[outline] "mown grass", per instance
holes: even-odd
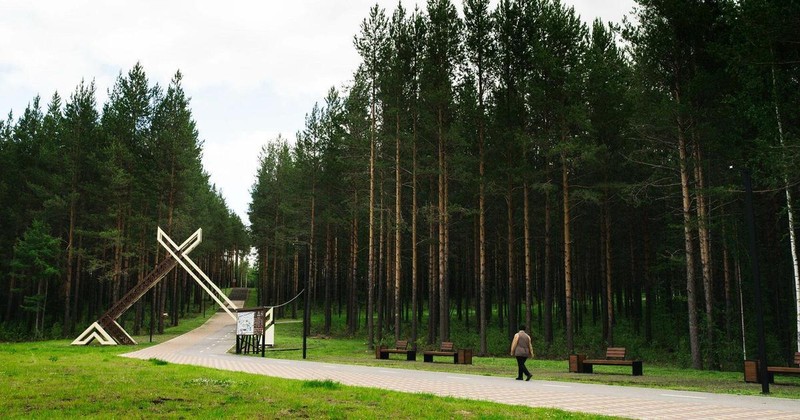
[[[545,380],[659,388],[678,390],[748,395],[761,395],[761,384],[744,383],[742,372],[685,369],[667,364],[644,361],[644,376],[631,376],[631,368],[620,366],[596,366],[593,374],[568,373],[568,360],[562,359],[551,360],[538,358],[531,360],[527,364],[535,379]],[[315,327],[322,324],[322,318],[312,316],[312,335],[307,340],[307,359],[313,361],[434,371],[440,371],[482,375],[516,377],[516,361],[510,357],[473,357],[473,365],[454,365],[444,357],[436,358],[434,363],[424,363],[420,352],[416,362],[408,362],[402,354],[390,355],[390,360],[376,360],[374,352],[369,350],[363,337],[348,338],[340,337],[333,338],[314,333]],[[276,321],[276,347],[267,351],[266,357],[286,359],[302,359],[302,324],[301,320],[286,319]],[[800,376],[775,376],[775,383],[770,385],[771,396],[796,399],[800,399]],[[389,344],[393,340],[383,339]]]
[[[540,409],[439,397],[423,394],[410,394],[346,386],[332,381],[294,381],[249,374],[167,363],[157,359],[147,361],[118,357],[119,354],[150,345],[148,336],[135,338],[142,344],[135,347],[70,346],[68,340],[25,343],[0,343],[0,417],[7,418],[131,418],[157,417],[228,418],[443,418],[555,418],[578,419],[603,417],[550,409]],[[177,328],[168,329],[167,334],[154,337],[154,342],[161,342],[193,328],[205,321],[201,316],[184,322]],[[281,340],[288,342],[289,338],[281,335]],[[284,334],[292,331],[284,328]]]

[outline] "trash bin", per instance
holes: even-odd
[[[458,361],[459,364],[472,364],[473,349],[458,349],[457,353]]]
[[[574,373],[583,373],[583,362],[587,356],[583,354],[569,354],[569,372]]]
[[[759,373],[758,370],[759,364],[758,360],[744,360],[744,376],[745,382],[750,383],[760,383]]]

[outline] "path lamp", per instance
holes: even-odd
[[[305,301],[303,319],[303,359],[306,359],[307,347],[307,336],[309,331],[310,323],[309,315],[310,313],[310,297],[308,279],[309,281],[309,275],[308,270],[305,270],[304,283],[304,294],[305,292],[304,301]]]
[[[763,318],[762,297],[760,277],[757,252],[754,213],[752,199],[753,194],[752,189],[752,180],[748,169],[742,169],[742,176],[745,192],[745,207],[748,231],[749,235],[749,252],[751,260],[751,270],[754,281],[756,316],[759,358],[758,369],[758,375],[761,382],[763,394],[769,394],[769,379],[767,373],[767,365],[766,350]]]
[[[303,282],[304,280],[304,288],[302,292],[304,295],[304,304],[302,332],[302,358],[306,360],[307,354],[307,337],[310,325],[310,295],[309,291],[310,243],[303,241],[294,241],[295,245],[301,245],[305,247],[306,260],[304,265],[307,267],[304,271]]]

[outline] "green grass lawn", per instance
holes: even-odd
[[[69,340],[25,343],[0,343],[0,417],[102,417],[242,417],[407,418],[600,418],[599,416],[438,397],[425,394],[409,394],[347,386],[328,381],[296,381],[206,368],[124,358],[117,355],[149,346],[149,335],[133,337],[141,344],[132,347],[70,346]],[[644,376],[630,376],[630,367],[596,366],[594,374],[568,374],[567,361],[535,359],[527,363],[535,379],[597,383],[751,395],[760,395],[760,384],[744,384],[742,372],[700,371],[644,362]],[[510,357],[473,357],[473,365],[453,365],[441,357],[434,363],[423,363],[421,354],[416,362],[407,362],[402,355],[392,355],[390,360],[377,360],[362,337],[346,338],[340,333],[334,338],[314,333],[307,341],[307,358],[314,361],[509,377],[516,376],[515,361]],[[278,319],[276,329],[276,347],[267,351],[267,358],[302,359],[302,324],[299,319]],[[165,341],[199,326],[215,313],[212,307],[206,313],[181,321],[180,326],[167,329],[166,334],[154,336],[154,344]],[[772,396],[800,399],[800,377],[778,376],[771,386]],[[322,324],[321,316],[312,317],[312,332]],[[254,306],[252,293],[246,307]]]
[[[0,418],[61,418],[65,417],[124,418],[134,417],[267,418],[523,418],[583,419],[603,417],[550,409],[541,409],[438,397],[426,394],[410,394],[346,386],[331,381],[298,381],[198,367],[171,364],[156,360],[145,361],[117,356],[149,345],[149,336],[135,337],[140,344],[134,347],[71,346],[69,340],[22,343],[0,343]],[[162,342],[199,325],[206,320],[199,316],[167,331],[166,335],[154,337],[154,342]],[[279,340],[287,344],[292,330],[283,325]],[[316,357],[322,348],[316,340],[312,340]],[[341,340],[338,352],[345,353],[346,342]],[[291,356],[292,351],[270,353]]]
[[[526,363],[534,379],[558,381],[637,386],[668,389],[746,395],[761,395],[761,385],[757,383],[745,383],[743,372],[686,369],[664,363],[655,363],[644,359],[643,376],[633,377],[629,366],[595,366],[593,374],[569,373],[567,359],[534,359]],[[421,348],[435,349],[435,345],[427,345],[419,341],[417,362],[407,362],[403,354],[391,354],[389,360],[380,360],[375,358],[374,350],[369,350],[364,336],[348,338],[343,331],[343,320],[334,318],[332,337],[314,332],[322,329],[323,319],[319,311],[312,311],[311,336],[307,338],[307,359],[312,361],[450,372],[492,376],[516,377],[516,361],[511,357],[473,357],[473,365],[454,365],[442,357],[436,357],[434,363],[422,363]],[[275,348],[266,351],[266,357],[297,360],[302,359],[302,305],[298,305],[297,319],[286,318],[276,320]],[[775,376],[775,383],[770,384],[770,396],[786,398],[800,399],[800,376]],[[250,293],[245,306],[252,307],[256,306],[255,293]],[[382,341],[391,347],[394,341],[392,337],[384,337]],[[462,338],[474,338],[460,330],[454,334],[460,334]],[[455,330],[461,326],[453,324]]]
[[[630,366],[595,366],[593,374],[568,373],[568,360],[553,360],[533,359],[527,364],[535,379],[545,380],[622,385],[746,395],[761,395],[761,384],[744,383],[743,373],[687,369],[644,361],[643,376],[632,376]],[[511,357],[473,357],[473,365],[454,365],[444,357],[435,358],[435,363],[423,363],[420,351],[416,362],[407,362],[403,354],[392,354],[389,361],[376,359],[374,352],[368,349],[363,337],[349,338],[333,338],[313,333],[315,326],[322,325],[322,319],[314,317],[312,321],[312,335],[307,340],[307,359],[313,361],[450,372],[481,375],[516,377],[516,361]],[[266,352],[266,357],[286,359],[302,359],[302,324],[301,320],[283,319],[276,322],[276,347]],[[771,396],[800,399],[800,376],[775,376],[775,383],[770,385]],[[393,343],[391,338],[383,341]]]

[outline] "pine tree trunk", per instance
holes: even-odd
[[[44,308],[45,301],[40,301],[36,300],[36,308],[34,316],[34,330],[36,338],[41,338],[42,334],[42,312]],[[42,296],[44,293],[44,285],[45,281],[41,278],[38,279],[37,286],[36,297]]]
[[[428,260],[429,264],[428,271],[428,310],[429,314],[428,331],[428,345],[435,342],[438,323],[438,308],[437,295],[438,285],[437,258],[438,254],[436,251],[436,226],[437,222],[434,218],[432,214],[429,223],[429,235]]]
[[[310,211],[310,230],[308,248],[308,272],[306,275],[306,287],[313,287],[314,291],[316,291],[316,277],[315,254],[315,236],[316,202],[315,197],[316,193],[315,188],[315,180],[312,174],[311,208]],[[314,294],[308,293],[311,291],[306,291],[306,298],[313,300]],[[306,327],[310,329],[310,318]]]
[[[480,346],[480,355],[484,356],[488,354],[487,337],[487,307],[486,284],[486,230],[485,187],[486,183],[485,174],[485,131],[484,118],[485,114],[484,103],[485,85],[484,76],[484,61],[483,50],[479,48],[477,58],[479,117],[478,125],[479,153],[479,232],[479,324]]]
[[[714,356],[716,347],[714,334],[715,326],[713,312],[713,281],[711,269],[712,265],[710,249],[710,244],[708,226],[708,212],[706,201],[704,179],[702,168],[702,159],[699,145],[696,138],[695,139],[693,150],[696,188],[695,192],[696,200],[696,209],[698,220],[698,229],[700,249],[701,269],[703,281],[705,302],[706,332],[706,338],[708,347],[706,365],[711,366],[715,364]]]
[[[135,311],[134,324],[133,331],[134,335],[140,335],[143,321],[143,302],[140,300],[135,303]],[[137,283],[140,283],[143,279],[145,275],[145,256],[143,252],[138,259],[138,268]],[[144,237],[140,237],[140,249],[145,249],[144,241]]]
[[[375,132],[376,128],[375,115],[375,89],[373,85],[373,98],[371,105],[371,127],[370,150],[369,173],[370,178],[369,205],[369,224],[368,243],[367,292],[367,309],[366,313],[367,321],[367,343],[370,350],[374,349],[374,320],[373,322],[374,310],[375,264],[375,251],[374,246],[375,228],[374,224],[375,220],[374,210],[375,200]]]
[[[513,207],[513,190],[511,178],[509,175],[506,200],[507,208],[507,264],[508,288],[507,292],[508,300],[508,328],[507,333],[509,337],[513,337],[516,330],[519,325],[516,318],[517,312],[516,282],[513,257],[514,253],[514,230]]]
[[[358,229],[357,216],[354,211],[353,217],[351,237],[350,256],[350,262],[348,306],[348,333],[352,336],[358,328],[358,319],[359,317],[356,297],[357,291],[357,265],[358,243]],[[357,203],[357,199],[353,202]]]
[[[15,276],[9,276],[9,281],[8,296],[6,309],[4,321],[10,321],[11,319],[13,300],[15,285],[16,281],[15,280]]]
[[[636,280],[640,277],[637,274],[637,268],[640,263],[637,257],[637,245],[634,239],[633,230],[628,230],[629,241],[630,263],[631,276],[630,278],[631,300],[633,305],[634,333],[638,336],[640,335],[642,314],[642,287],[641,282]]]
[[[567,349],[570,353],[574,352],[573,338],[572,275],[571,227],[570,226],[570,209],[569,186],[569,172],[567,159],[563,151],[561,155],[562,173],[563,215],[564,243],[564,275],[565,297],[565,317],[566,343]]]
[[[523,205],[524,217],[524,233],[525,273],[525,325],[532,330],[532,288],[531,245],[530,238],[531,234],[530,230],[529,209],[529,188],[526,180],[523,187],[524,201]]]
[[[324,260],[324,271],[323,275],[324,287],[324,324],[323,328],[326,335],[330,335],[332,317],[331,310],[331,261],[332,257],[331,242],[332,240],[330,223],[326,223],[325,255]]]
[[[168,285],[168,280],[165,279],[160,282],[158,290],[159,290],[158,297],[157,313],[156,314],[158,322],[158,328],[157,330],[159,334],[163,334],[165,326],[164,322],[165,320],[163,315],[165,311],[166,303],[166,297]],[[170,277],[174,276],[175,270],[168,276]]]
[[[551,218],[551,209],[550,188],[545,189],[545,210],[544,214],[545,222],[545,234],[544,238],[545,242],[544,251],[544,294],[545,298],[544,319],[544,331],[545,341],[548,347],[553,343],[553,280],[551,273],[551,230],[552,225]],[[548,162],[546,162],[547,182],[548,186],[552,185],[552,180]]]
[[[172,299],[170,311],[172,318],[171,326],[178,326],[178,312],[180,304],[179,297],[179,290],[178,286],[179,282],[179,275],[185,275],[185,270],[180,272],[176,270],[173,278],[172,289]],[[127,265],[127,258],[126,260],[126,267]]]
[[[275,301],[278,302],[282,302],[286,300],[286,290],[284,278],[284,274],[286,270],[286,254],[285,249],[280,252],[276,249],[273,256],[273,260],[271,282],[273,288]],[[279,309],[280,316],[285,316],[285,306]]]
[[[357,214],[353,214],[353,238],[352,242],[353,246],[352,251],[352,273],[351,296],[352,303],[351,307],[353,314],[352,318],[353,326],[353,334],[360,328],[359,317],[360,309],[358,299],[358,291],[360,287],[358,279],[358,264],[359,242],[359,227]]]
[[[652,283],[650,271],[650,256],[651,248],[647,217],[645,215],[642,222],[644,242],[644,248],[643,252],[644,256],[643,261],[644,280],[646,305],[645,312],[645,340],[648,344],[652,342],[652,315],[655,303],[655,296],[652,290]]]
[[[293,262],[292,277],[293,291],[292,295],[295,296],[299,293],[299,253],[295,247],[293,254]],[[295,302],[292,306],[292,318],[295,319],[297,318],[297,303]],[[306,286],[304,289],[304,299],[308,299],[310,293]]]
[[[612,276],[611,228],[610,217],[608,192],[606,190],[604,204],[604,213],[603,217],[604,221],[604,230],[605,253],[604,257],[605,261],[605,283],[607,306],[607,312],[606,316],[607,324],[607,345],[610,347],[614,345],[614,333],[613,329],[614,323],[614,310],[613,299]]]
[[[724,287],[725,309],[725,328],[727,341],[731,341],[732,337],[731,319],[732,313],[731,284],[730,262],[729,261],[730,257],[726,238],[726,230],[724,224],[723,227],[723,271]]]
[[[378,248],[377,252],[378,260],[376,263],[376,275],[377,291],[376,306],[377,318],[376,339],[377,343],[381,341],[384,327],[384,305],[385,301],[384,282],[384,277],[382,268],[384,264],[384,222],[383,189],[381,187],[380,192],[381,197],[379,211],[379,221]]]
[[[443,133],[443,118],[442,111],[440,108],[437,115],[438,127],[438,165],[439,169],[438,174],[438,262],[439,328],[439,341],[448,341],[447,328],[447,318],[449,317],[446,294],[446,277],[447,273],[446,260],[446,220],[447,206],[445,194],[445,147]]]
[[[261,272],[259,278],[259,293],[258,306],[264,306],[271,299],[269,287],[269,260],[270,256],[269,251],[269,243],[265,240],[263,247],[263,262]]]
[[[78,253],[75,266],[75,273],[73,289],[73,297],[72,302],[68,301],[65,303],[68,305],[72,305],[71,315],[72,313],[71,325],[74,325],[79,319],[80,315],[77,310],[80,299],[81,287],[81,278],[83,258],[82,253]],[[82,249],[82,242],[83,236],[78,233],[78,249]],[[70,335],[73,333],[70,330]]]
[[[123,242],[123,237],[124,227],[122,211],[121,209],[120,212],[117,216],[116,225],[117,233],[114,246],[114,262],[112,278],[112,304],[118,301],[122,270]]]
[[[485,160],[483,124],[483,119],[481,118],[479,129],[480,154],[479,159],[479,173],[480,177],[479,194],[479,293],[480,297],[479,301],[480,313],[479,317],[480,353],[483,357],[488,353],[487,340],[487,307],[486,284],[486,246],[485,193]]]
[[[418,277],[417,218],[418,207],[417,196],[417,144],[416,121],[415,115],[413,126],[412,179],[412,212],[411,231],[412,237],[411,241],[412,251],[412,287],[412,320],[412,342],[416,347],[418,335],[418,314],[419,310],[418,285]]]
[[[444,312],[444,316],[441,320],[443,327],[442,337],[444,341],[450,341],[450,288],[449,286],[450,282],[449,257],[450,253],[449,228],[450,224],[449,211],[449,166],[445,155],[444,166],[444,249],[444,261],[443,265],[444,269],[444,274],[442,277],[443,283],[439,285],[443,293],[440,302]]]
[[[280,267],[281,269],[283,264],[279,265],[279,253],[285,263],[285,248],[281,254],[277,246],[278,242],[278,235],[280,224],[280,215],[278,207],[276,206],[274,222],[275,228],[273,232],[273,244],[276,245],[274,250],[271,277],[270,283],[273,290],[274,298],[276,302],[282,302],[282,294],[284,290],[279,284],[283,284],[283,282],[279,282],[278,277],[278,271]],[[284,315],[284,308],[279,308],[280,315]]]
[[[690,181],[683,123],[679,113],[677,117],[679,159],[682,197],[682,206],[684,230],[684,239],[686,263],[688,313],[690,348],[692,360],[692,368],[697,369],[702,369],[702,362],[699,343],[699,330],[696,304],[694,249],[692,234]],[[680,106],[680,96],[677,89],[674,93],[678,106]]]
[[[333,289],[333,294],[336,298],[337,304],[337,317],[341,318],[342,306],[342,300],[343,294],[341,289],[340,274],[340,262],[339,239],[338,227],[333,237],[333,269],[332,273]]]
[[[402,183],[400,167],[400,120],[399,113],[396,117],[396,142],[395,173],[395,223],[394,266],[394,322],[395,340],[400,340],[400,323],[401,319],[400,314],[401,306],[400,302],[401,292],[401,242],[402,238],[401,231],[402,226],[401,199],[401,191]]]
[[[74,259],[74,239],[76,219],[76,199],[74,196],[78,193],[73,189],[70,200],[69,221],[67,244],[67,258],[65,270],[66,272],[64,287],[65,302],[64,309],[64,326],[62,335],[67,336],[71,336],[72,332],[72,317],[70,311],[71,296],[74,271],[73,263]],[[73,186],[75,181],[73,176]]]

